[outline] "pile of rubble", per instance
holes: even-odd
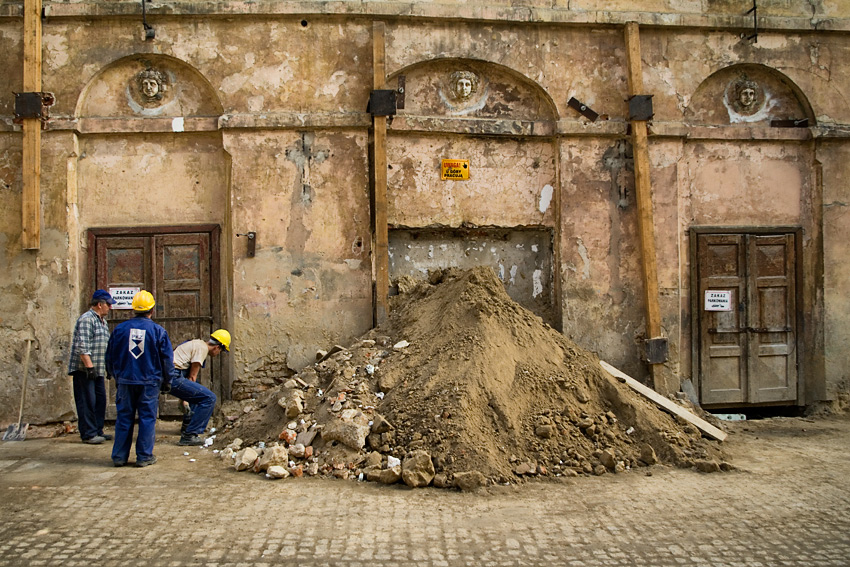
[[[539,318],[510,299],[491,268],[479,268],[468,271],[449,270],[432,276],[429,282],[400,281],[400,294],[392,298],[390,323],[371,331],[348,348],[337,347],[279,387],[267,391],[248,403],[226,405],[217,422],[221,430],[216,441],[221,457],[239,470],[250,470],[275,478],[318,475],[421,486],[473,488],[488,484],[521,482],[532,477],[559,477],[615,473],[660,462],[707,471],[729,468],[717,443],[704,438],[695,427],[664,412],[601,369],[597,358],[542,322]]]

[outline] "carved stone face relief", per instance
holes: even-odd
[[[740,115],[748,116],[757,113],[762,107],[765,101],[764,92],[761,86],[756,82],[744,76],[742,76],[731,83],[727,89],[727,99],[732,109]]]
[[[478,78],[474,73],[467,71],[456,71],[451,73],[449,83],[452,96],[455,101],[462,102],[468,101],[477,90],[479,82]]]
[[[162,100],[164,93],[168,90],[167,78],[166,74],[158,70],[149,67],[136,75],[136,81],[139,92],[143,101],[148,104],[157,103]]]

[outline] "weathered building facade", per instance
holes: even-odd
[[[25,340],[34,339],[26,417],[35,422],[72,417],[71,387],[65,373],[73,323],[95,288],[151,289],[160,305],[157,314],[177,343],[223,325],[234,333],[233,355],[212,370],[214,387],[223,396],[245,397],[311,362],[317,349],[352,339],[380,319],[386,284],[405,274],[424,279],[429,268],[492,264],[513,297],[584,346],[635,376],[647,377],[643,340],[649,338],[646,289],[652,289],[668,353],[656,368],[655,386],[668,393],[690,378],[706,406],[805,404],[833,398],[847,388],[850,332],[850,131],[850,4],[826,1],[759,0],[755,19],[750,0],[550,0],[458,2],[152,2],[142,2],[96,1],[44,2],[38,41],[40,89],[56,95],[40,139],[40,185],[35,200],[22,189],[33,172],[22,166],[27,142],[15,118],[14,92],[27,92],[22,77],[31,70],[24,24],[28,0],[0,1],[0,144],[0,256],[4,268],[0,274],[0,417],[16,417]],[[395,116],[375,118],[366,108],[373,90],[395,90]],[[469,179],[444,179],[443,159],[467,164]],[[629,108],[632,94],[651,95],[651,107]],[[634,137],[648,117],[648,143],[641,147]],[[33,245],[32,215],[23,214],[33,203],[38,212]]]

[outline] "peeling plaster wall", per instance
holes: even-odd
[[[636,340],[643,331],[642,290],[640,277],[639,248],[633,174],[631,170],[630,151],[622,141],[575,139],[563,141],[561,146],[562,184],[561,213],[561,260],[563,332],[581,345],[618,364],[634,359],[637,348]],[[633,363],[624,367],[625,371],[638,375],[639,365]]]
[[[20,137],[5,134],[0,137],[0,197],[5,205],[0,213],[0,263],[4,268],[0,277],[0,340],[5,346],[0,355],[0,422],[16,421],[20,400],[26,339],[34,339],[31,354],[24,421],[37,423],[50,419],[68,419],[75,415],[71,396],[70,379],[66,374],[71,330],[77,314],[76,291],[73,286],[75,266],[71,266],[67,226],[68,218],[66,204],[66,164],[69,147],[74,147],[67,133],[44,135],[42,139],[42,176],[41,192],[42,214],[41,248],[36,251],[21,251],[21,212]]]
[[[270,133],[239,133],[226,136],[226,144],[233,157],[232,207],[234,232],[257,231],[257,257],[247,258],[244,238],[234,238],[233,331],[241,346],[234,351],[237,379],[233,397],[247,397],[251,391],[268,387],[315,360],[316,350],[338,342],[344,343],[369,328],[371,321],[371,290],[370,235],[365,134],[344,132],[286,132]]]
[[[395,226],[418,227],[437,225],[457,227],[465,223],[480,226],[496,226],[505,227],[531,225],[553,226],[555,209],[552,205],[552,189],[556,184],[553,145],[548,141],[487,138],[416,136],[390,136],[387,151],[388,173],[388,223]],[[440,159],[470,159],[470,180],[457,181],[440,179]]]
[[[850,177],[850,148],[839,143],[824,143],[819,149],[819,155],[824,157],[823,172],[824,193],[823,198],[824,254],[827,260],[824,267],[824,300],[825,322],[824,335],[826,340],[825,357],[826,385],[825,399],[833,399],[839,391],[846,392],[850,386],[850,350],[847,346],[850,342],[850,272],[846,259],[850,258],[850,186],[847,181]]]
[[[703,142],[690,144],[686,148],[690,186],[686,188],[690,203],[689,220],[692,224],[714,226],[763,226],[796,225],[802,222],[801,208],[802,197],[807,191],[809,161],[806,149],[794,144],[737,144]]]
[[[219,133],[165,134],[119,136],[88,136],[81,139],[79,164],[78,203],[83,231],[88,228],[110,226],[145,226],[175,224],[223,223],[225,210],[223,206],[226,196],[226,165]]]

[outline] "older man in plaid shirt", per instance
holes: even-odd
[[[83,442],[89,444],[100,444],[113,437],[103,433],[106,404],[105,382],[106,370],[105,356],[110,333],[105,318],[115,301],[109,293],[103,290],[96,290],[92,297],[89,310],[78,318],[75,327],[68,371],[73,378],[74,397],[78,416],[78,428]]]

